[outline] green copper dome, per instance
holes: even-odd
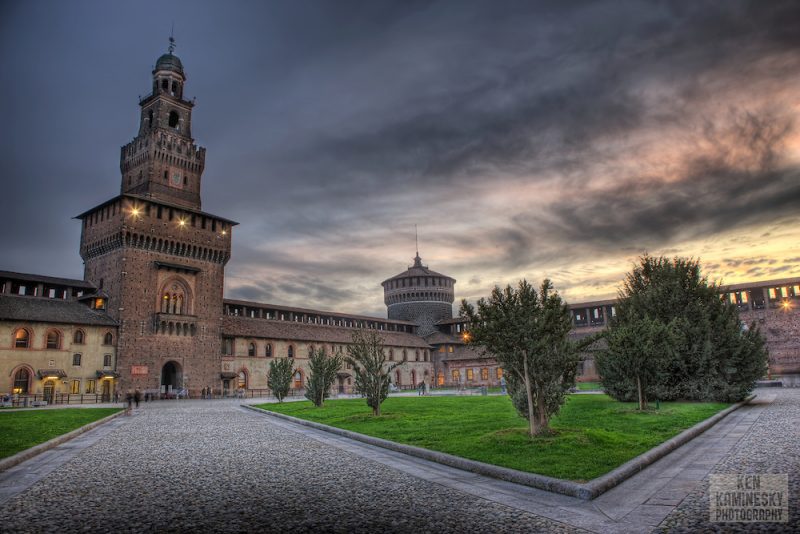
[[[156,62],[155,71],[163,70],[167,70],[177,72],[183,76],[184,74],[182,63],[178,57],[170,53],[162,55]]]

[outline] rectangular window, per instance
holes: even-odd
[[[233,355],[233,339],[229,338],[224,338],[223,341],[223,354],[226,355]]]
[[[77,353],[73,355],[73,361],[72,365],[75,366],[81,366],[81,363],[82,355],[78,353]]]
[[[788,287],[781,287],[780,289],[780,293],[782,298],[787,298],[789,295],[788,291]]]
[[[483,368],[481,371],[481,379],[484,380],[488,380],[489,376],[489,373],[488,368]]]
[[[106,367],[110,368],[112,365],[112,355],[110,354],[104,354],[103,361],[103,366]]]
[[[503,374],[503,369],[499,367],[496,370],[496,375],[497,379],[498,379],[502,378]]]
[[[471,368],[466,370],[466,377],[468,381],[472,381],[474,376],[473,371]]]
[[[768,292],[769,296],[769,298],[773,300],[777,298],[777,295],[776,288],[769,288]]]
[[[742,291],[740,295],[741,295],[741,302],[743,303],[747,303],[748,301],[748,294],[746,291]]]
[[[89,379],[87,382],[86,393],[91,394],[97,393],[96,392],[96,380],[94,379]]]
[[[163,210],[162,211],[162,206],[158,206],[157,209],[157,218],[160,219],[162,218],[162,214]]]
[[[71,383],[71,388],[70,393],[73,394],[79,394],[80,392],[80,380],[72,380]]]
[[[729,299],[730,303],[735,304],[737,303],[736,296],[736,294],[735,293],[731,293],[727,296],[729,296]]]
[[[453,370],[452,371],[452,378],[453,382],[460,382],[460,374],[459,370],[455,369]]]
[[[793,292],[795,297],[800,297],[800,285],[794,285],[793,288]]]
[[[454,347],[452,346],[448,346],[448,351],[449,353],[453,353],[454,351]]]

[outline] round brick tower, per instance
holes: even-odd
[[[455,279],[428,269],[422,262],[418,252],[412,265],[408,270],[382,282],[384,290],[384,300],[388,310],[388,318],[413,322],[419,326],[417,334],[424,336],[437,330],[435,326],[440,320],[452,318],[452,304],[454,300],[454,289]]]

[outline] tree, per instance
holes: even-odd
[[[274,396],[281,402],[288,395],[294,370],[293,365],[293,360],[289,358],[279,358],[270,362],[270,369],[268,377],[268,386],[272,391]]]
[[[380,416],[380,410],[381,404],[388,396],[391,372],[397,367],[405,363],[406,358],[399,362],[387,364],[383,344],[383,339],[374,331],[363,332],[355,331],[352,337],[352,343],[348,348],[348,354],[346,361],[352,365],[355,377],[355,390],[366,398],[368,406],[372,408],[374,416]]]
[[[674,342],[673,323],[667,325],[647,317],[642,317],[610,330],[606,336],[607,348],[599,353],[596,358],[596,364],[599,372],[604,379],[604,387],[612,396],[629,398],[634,390],[641,411],[647,409],[648,396],[652,397],[655,393],[654,388],[660,377],[664,365],[671,354]]]
[[[335,354],[328,356],[323,348],[321,347],[312,351],[309,360],[309,375],[307,380],[305,397],[310,400],[318,407],[322,407],[325,399],[329,397],[330,391],[335,381],[337,373],[341,366],[344,360],[342,355]]]
[[[569,311],[549,280],[544,280],[538,293],[526,280],[521,280],[515,290],[510,285],[502,290],[496,286],[488,300],[481,297],[476,308],[463,300],[460,314],[468,319],[469,343],[478,346],[495,357],[505,371],[509,394],[518,413],[529,421],[529,434],[533,436],[549,431],[549,419],[558,412],[565,399],[567,391],[574,383],[578,360],[577,348],[567,339],[572,325]]]
[[[649,388],[660,399],[714,400],[728,402],[741,400],[754,388],[755,382],[765,374],[767,366],[767,352],[757,326],[743,327],[736,306],[720,297],[720,287],[702,276],[699,261],[680,257],[672,259],[644,255],[625,279],[619,297],[616,317],[610,323],[605,337],[611,340],[620,335],[618,329],[631,329],[636,323],[646,319],[668,328],[672,334],[667,342],[654,351],[652,357],[660,359],[660,371],[657,379]],[[609,361],[619,354],[607,350],[599,359],[607,362],[598,367],[606,389],[619,400],[632,400],[630,384],[633,380],[631,372],[619,374],[612,372],[607,376]]]

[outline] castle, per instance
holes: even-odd
[[[393,381],[398,387],[412,387],[422,381],[436,385],[495,385],[503,371],[492,358],[480,355],[463,343],[464,322],[452,314],[455,279],[428,269],[417,254],[408,270],[382,282],[388,319],[227,299],[223,295],[224,269],[230,257],[235,221],[201,211],[201,181],[207,152],[192,139],[191,122],[194,103],[184,98],[185,74],[182,63],[171,48],[155,62],[151,94],[142,100],[138,135],[120,150],[121,193],[77,216],[82,225],[80,252],[86,266],[83,281],[0,271],[0,391],[41,396],[51,402],[81,402],[110,400],[116,392],[137,389],[168,396],[180,390],[196,397],[205,387],[224,395],[234,392],[266,393],[269,362],[276,358],[292,358],[295,362],[294,389],[303,389],[310,350],[321,347],[331,353],[344,353],[355,329],[375,329],[382,335],[389,361],[407,360],[394,372]],[[771,373],[793,380],[800,372],[799,328],[800,278],[730,286],[724,296],[739,305],[745,318],[758,321],[766,335],[771,355]],[[576,337],[601,328],[614,313],[613,300],[571,305]],[[338,374],[336,388],[341,392],[352,392],[353,374],[346,364]],[[589,354],[579,370],[582,380],[597,379]]]

